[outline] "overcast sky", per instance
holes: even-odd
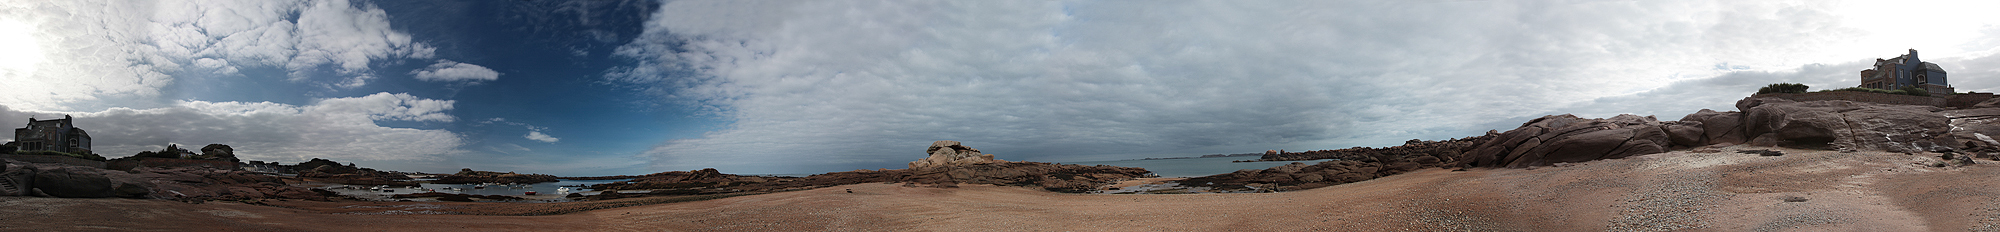
[[[956,140],[1008,160],[1067,162],[1397,145],[1408,139],[1440,140],[1511,129],[1530,118],[1567,113],[1591,118],[1637,113],[1671,121],[1701,109],[1733,110],[1733,102],[1769,83],[1796,82],[1823,89],[1855,86],[1868,63],[1918,49],[1924,60],[1940,64],[1960,91],[2000,91],[2000,18],[1989,14],[2000,2],[1848,1],[647,1],[0,1],[0,127],[70,115],[95,138],[95,151],[113,158],[175,144],[196,147],[212,143],[231,144],[244,159],[295,163],[318,157],[388,170],[447,172],[463,168],[572,175],[635,174],[714,167],[729,173],[786,174],[903,167],[935,140]]]

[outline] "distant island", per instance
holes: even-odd
[[[1229,157],[1261,156],[1265,154],[1262,153],[1242,153],[1238,154],[1216,154],[1204,155],[1196,157],[1177,157],[1155,158],[1148,158],[1136,159],[1139,160],[1160,160],[1183,159],[1212,158]]]

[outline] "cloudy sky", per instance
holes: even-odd
[[[1869,62],[1915,50],[1950,72],[1950,83],[1962,91],[2000,91],[2000,18],[1987,13],[1998,1],[1121,1],[206,1],[0,0],[0,123],[9,127],[70,114],[94,137],[97,152],[113,158],[172,145],[230,144],[246,159],[293,163],[319,157],[389,170],[444,172],[465,168],[573,175],[635,174],[714,167],[730,173],[779,174],[904,167],[933,140],[957,140],[1007,160],[1065,162],[1395,145],[1409,139],[1448,139],[1510,129],[1533,117],[1568,113],[1591,118],[1637,113],[1672,120],[1701,109],[1733,110],[1732,103],[1767,83],[1796,82],[1823,89],[1853,86]]]

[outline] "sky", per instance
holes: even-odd
[[[1398,145],[1409,139],[1442,140],[1511,129],[1530,118],[1566,113],[1593,119],[1633,113],[1672,121],[1701,109],[1734,110],[1733,103],[1771,82],[1804,83],[1816,90],[1855,86],[1873,59],[1901,56],[1910,48],[1945,69],[1958,91],[2000,91],[2000,19],[1987,13],[2000,1],[688,1],[441,1],[247,0],[240,1],[0,0],[0,122],[70,117],[93,136],[95,152],[113,158],[165,147],[229,144],[242,159],[293,163],[322,158],[386,170],[448,173],[463,168],[572,176],[616,175],[710,168],[738,174],[794,174],[904,167],[935,140],[954,140],[1009,161],[1071,162]]]

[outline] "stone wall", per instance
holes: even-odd
[[[106,168],[106,162],[78,158],[65,156],[47,155],[31,155],[3,154],[0,158],[9,159],[33,163],[55,163],[90,167],[101,168]]]
[[[1827,92],[1797,93],[1776,93],[1756,94],[1751,97],[1771,97],[1803,102],[1810,101],[1843,100],[1859,102],[1864,102],[1888,104],[1917,105],[1925,105],[1942,107],[1947,106],[1947,98],[1902,95],[1853,91],[1829,91]]]
[[[1953,95],[1947,99],[1947,107],[1962,108],[1970,107],[1979,103],[1990,99],[1994,97],[1994,93],[1969,93],[1963,94]]]
[[[137,157],[132,158],[112,160],[105,165],[99,167],[106,167],[113,170],[128,170],[139,167],[206,167],[230,170],[235,170],[239,168],[237,163],[228,161],[206,160],[175,159],[167,158]]]

